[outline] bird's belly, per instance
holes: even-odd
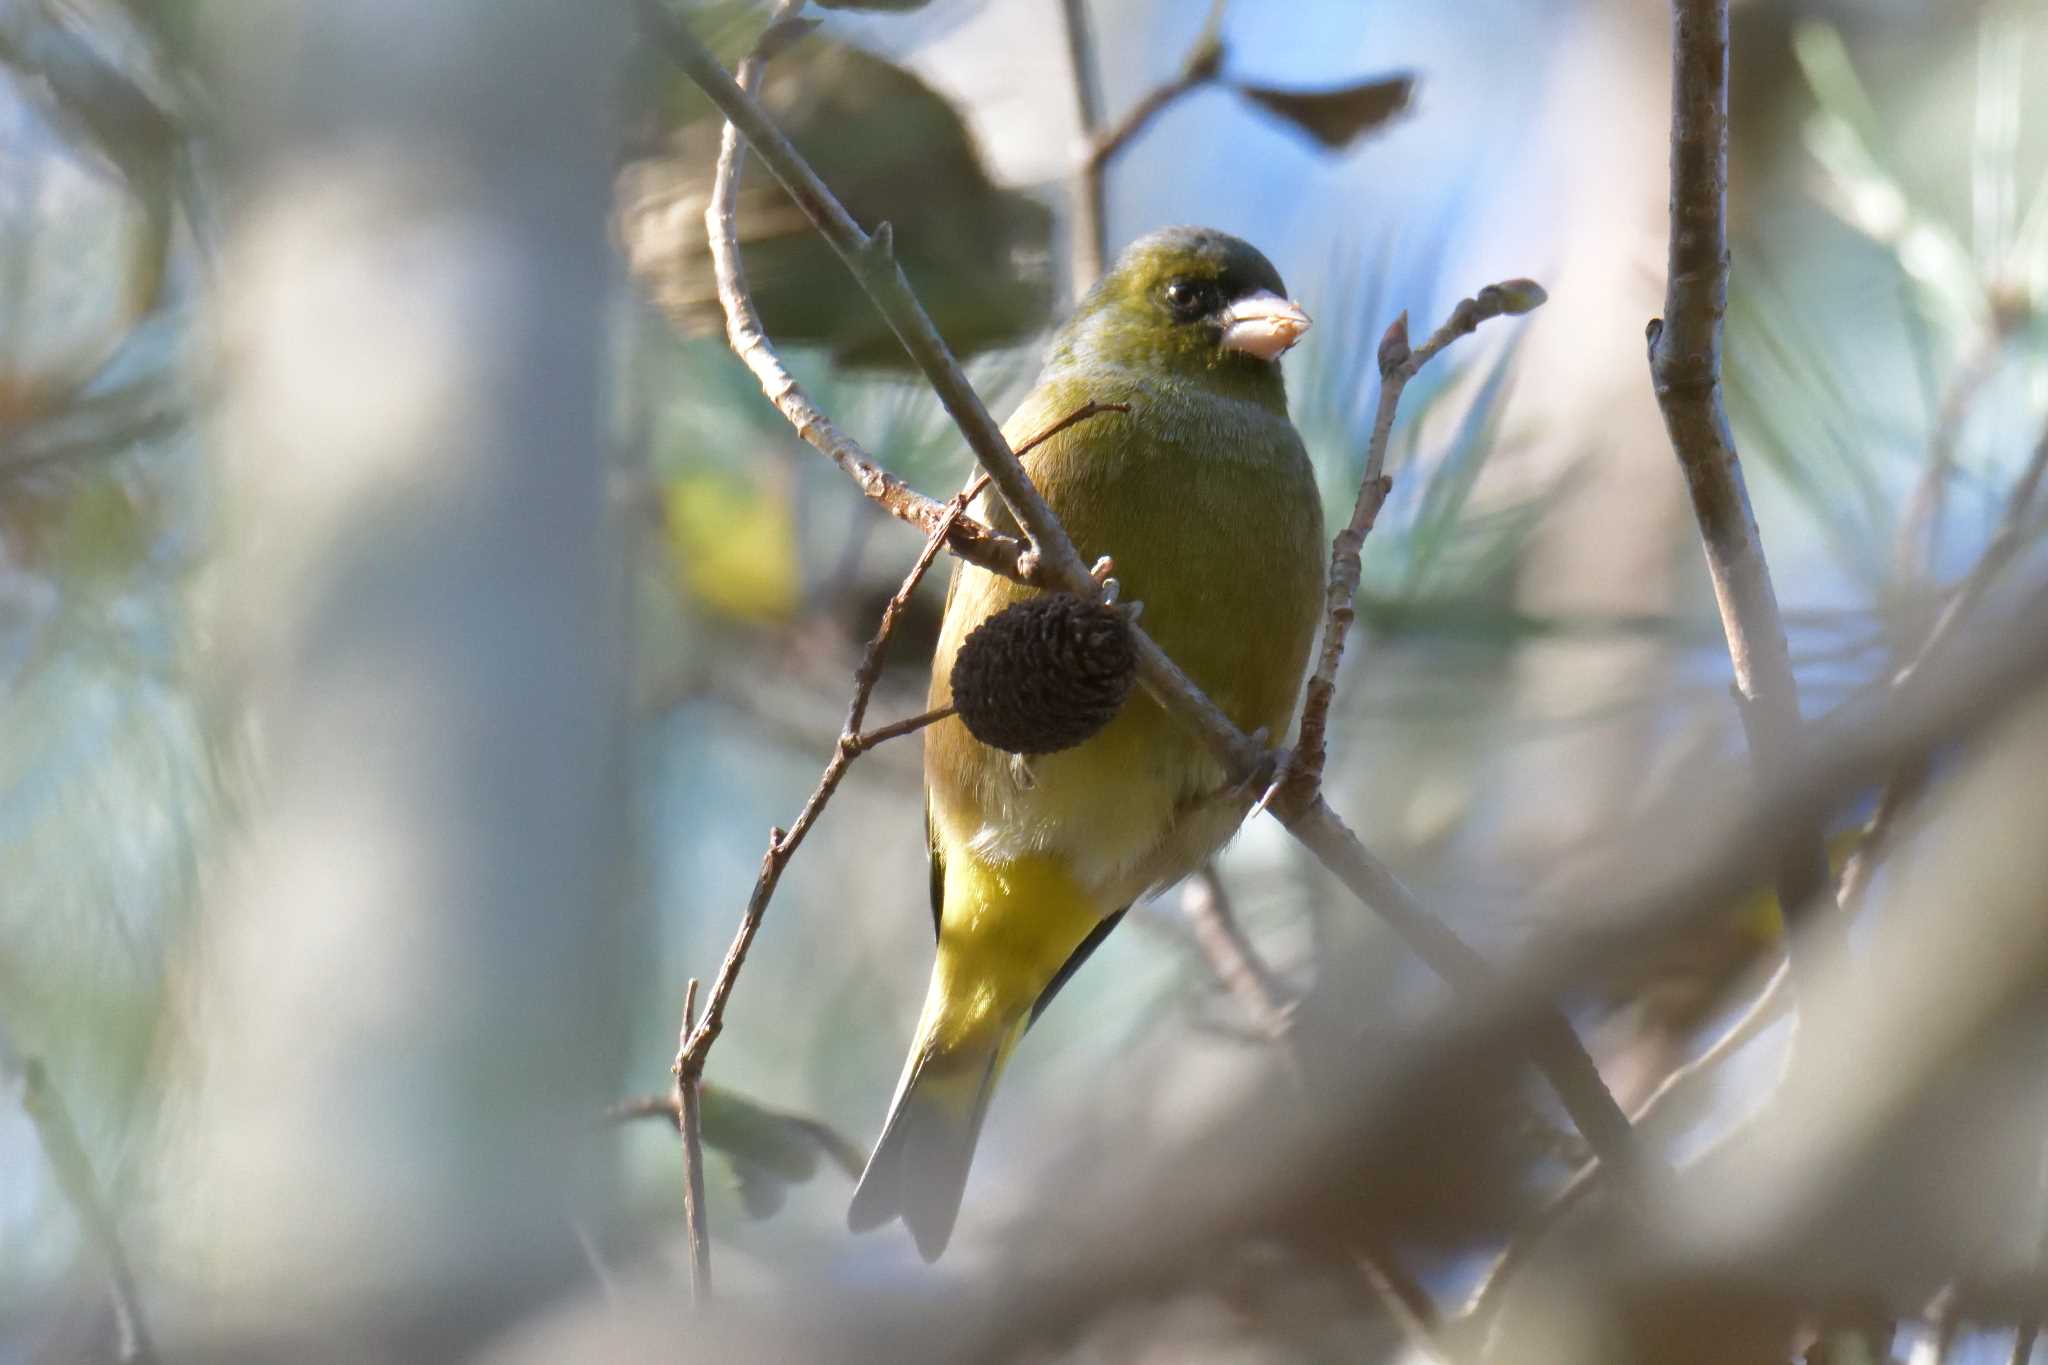
[[[1072,467],[1033,470],[1084,559],[1112,555],[1125,600],[1144,604],[1140,624],[1239,727],[1282,742],[1289,728],[1318,608],[1322,578],[1320,516],[1312,472],[1296,448],[1250,420],[1213,443],[1227,450],[1265,452],[1256,458],[1215,460],[1173,443],[1154,443],[1078,472]],[[1250,801],[1247,793],[1226,791],[1226,775],[1198,740],[1140,689],[1105,730],[1071,750],[1024,760],[972,743],[957,719],[936,726],[926,740],[931,815],[950,845],[996,864],[1039,853],[1055,856],[1109,913],[1145,890],[1183,875],[1231,835]],[[1029,591],[971,567],[962,570],[943,648],[949,658],[969,629]],[[936,677],[932,703],[950,700],[950,690]]]
[[[959,831],[973,854],[989,862],[1004,863],[1033,853],[1057,856],[1077,882],[1115,909],[1149,885],[1187,870],[1159,866],[1159,855],[1205,794],[1220,792],[1225,779],[1220,767],[1148,697],[1136,693],[1116,719],[1099,734],[1072,750],[1026,759],[989,751],[963,815],[971,828]],[[947,794],[934,789],[934,816],[946,819]],[[1233,819],[1192,856],[1197,860],[1227,834]]]

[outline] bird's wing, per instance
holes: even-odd
[[[944,899],[944,858],[937,839],[928,805],[925,817],[929,863],[929,884],[931,909],[935,941],[939,937]]]
[[[1029,1023],[1035,1023],[1059,991],[1100,945],[1123,918],[1130,906],[1126,905],[1101,920],[1075,949],[1046,986],[1032,1006],[1029,1018]]]

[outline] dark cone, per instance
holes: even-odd
[[[951,676],[952,699],[970,733],[980,742],[1011,753],[1041,755],[1075,747],[1105,727],[1125,702],[1134,681],[1136,660],[1130,626],[1119,611],[1070,594],[1056,592],[1020,601],[987,619],[962,642]]]

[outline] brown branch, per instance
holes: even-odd
[[[953,713],[949,706],[863,733],[866,710],[881,672],[884,651],[914,592],[943,550],[950,546],[952,529],[990,480],[982,473],[948,504],[902,584],[884,607],[876,633],[866,647],[854,673],[854,689],[835,752],[789,831],[774,830],[741,925],[714,980],[705,1014],[677,1060],[696,1078],[701,1078],[706,1057],[722,1028],[727,1002],[783,871],[855,759],[888,739],[914,732]],[[1019,449],[1025,452],[1076,423],[1105,412],[1126,410],[1123,405],[1089,401],[1024,442]]]
[[[684,1207],[690,1254],[692,1302],[699,1307],[709,1303],[712,1293],[710,1248],[703,1169],[701,1126],[701,1067],[690,1067],[687,1058],[696,1027],[696,1005],[700,981],[693,976],[686,984],[676,1058],[672,1065],[672,1101],[684,1154]]]
[[[1191,924],[1196,942],[1216,978],[1237,997],[1263,1037],[1279,1050],[1297,1095],[1305,1100],[1312,1096],[1295,1047],[1292,1016],[1294,1006],[1286,990],[1258,954],[1235,915],[1214,863],[1206,862],[1183,886],[1182,907]],[[1449,1358],[1440,1335],[1441,1315],[1426,1288],[1403,1267],[1391,1249],[1372,1239],[1354,1235],[1345,1237],[1345,1251],[1396,1327],[1424,1359],[1441,1362]]]
[[[1107,164],[1136,138],[1173,102],[1218,78],[1225,54],[1220,31],[1226,0],[1213,0],[1205,23],[1174,76],[1147,91],[1113,126],[1104,127],[1099,71],[1085,0],[1062,0],[1066,39],[1085,151],[1076,172],[1076,220],[1073,230],[1072,292],[1078,297],[1102,275],[1108,254],[1105,197]]]
[[[683,69],[748,141],[847,265],[926,376],[1032,544],[1018,566],[1020,578],[1100,600],[1101,585],[1081,559],[918,303],[892,258],[887,230],[864,234],[780,131],[691,34],[654,0],[641,0],[642,21],[652,41]],[[1473,950],[1423,908],[1320,800],[1275,800],[1274,813],[1366,902],[1394,926],[1433,968],[1482,1002],[1506,986]],[[1142,629],[1132,630],[1140,680],[1152,696],[1205,744],[1233,783],[1247,786],[1272,772],[1275,757],[1237,728]],[[1593,1148],[1620,1169],[1633,1169],[1625,1117],[1599,1080],[1598,1071],[1562,1015],[1553,1010],[1532,1040],[1532,1054]],[[757,888],[779,877],[781,837],[772,842]],[[730,248],[731,222],[709,223],[722,251]],[[710,1024],[721,999],[715,984]]]
[[[1544,290],[1531,280],[1516,279],[1489,286],[1461,302],[1421,347],[1410,349],[1406,313],[1397,317],[1384,334],[1377,353],[1381,385],[1356,502],[1349,523],[1333,540],[1325,603],[1326,616],[1317,666],[1307,683],[1299,736],[1285,780],[1297,801],[1306,804],[1319,789],[1327,755],[1328,717],[1362,574],[1362,547],[1392,486],[1383,469],[1400,399],[1406,387],[1427,363],[1456,340],[1475,331],[1480,323],[1496,316],[1527,313],[1545,302]]]
[[[705,1013],[677,1056],[677,1066],[694,1080],[700,1078],[710,1049],[722,1029],[726,1007],[759,926],[787,865],[857,757],[879,739],[863,745],[860,730],[875,683],[879,678],[883,651],[916,588],[948,542],[952,522],[962,514],[975,489],[971,488],[951,501],[946,518],[934,528],[908,575],[884,608],[877,631],[865,649],[855,674],[855,689],[836,749],[809,798],[788,830],[772,829],[759,873],[738,930],[715,977]]]
[[[1729,272],[1726,208],[1728,125],[1728,0],[1674,0],[1669,252],[1664,317],[1650,322],[1647,333],[1653,384],[1674,451],[1686,478],[1726,638],[1741,716],[1754,768],[1765,783],[1796,769],[1804,738],[1797,687],[1775,592],[1725,412],[1720,385],[1722,336]],[[1846,936],[1831,894],[1831,872],[1818,825],[1791,841],[1774,874],[1796,978],[1817,974],[1826,958],[1846,956]]]
[[[1261,1035],[1270,1043],[1283,1044],[1291,1037],[1293,1004],[1285,987],[1260,957],[1239,923],[1213,862],[1206,863],[1187,879],[1182,891],[1181,908],[1190,923],[1196,943],[1215,978],[1236,997]]]
[[[602,1116],[603,1122],[608,1125],[619,1125],[652,1118],[662,1118],[680,1130],[681,1120],[680,1108],[672,1089],[670,1094],[639,1096],[616,1102],[606,1108]]]
[[[19,1084],[19,1105],[34,1127],[61,1194],[76,1216],[86,1244],[102,1264],[114,1313],[117,1337],[116,1358],[126,1365],[150,1365],[159,1358],[141,1308],[141,1294],[120,1238],[116,1219],[102,1194],[88,1154],[76,1126],[39,1059],[20,1057],[4,1027],[0,1027],[0,1079],[10,1087]]]
[[[894,256],[892,230],[885,222],[871,234],[860,227],[766,114],[659,0],[639,0],[643,32],[700,87],[729,121],[721,148],[719,185],[737,178],[739,138],[750,144],[851,272],[930,383],[1032,545],[1013,567],[1012,575],[1036,584],[1042,571],[1049,585],[1093,595],[1099,591],[1059,524],[909,286]],[[787,376],[748,309],[737,317],[729,315],[729,338],[781,409]],[[722,304],[745,289],[738,267],[735,225],[729,199],[706,210]],[[802,416],[808,424],[824,420],[822,412],[806,402]],[[759,55],[742,65],[742,75],[757,75]],[[737,291],[727,288],[727,280],[741,280]],[[860,483],[863,471],[847,470]]]
[[[1500,976],[1479,954],[1421,905],[1400,881],[1372,855],[1319,794],[1305,811],[1281,816],[1292,833],[1361,900],[1383,918],[1432,969],[1456,991],[1479,1001],[1499,998],[1505,986]],[[1625,1178],[1638,1174],[1641,1166],[1628,1119],[1606,1087],[1592,1059],[1563,1014],[1550,1007],[1539,1012],[1524,1044],[1590,1148]]]
[[[920,731],[932,724],[956,714],[956,709],[951,703],[903,720],[883,725],[855,737],[848,743],[855,754],[864,753],[889,740]]]
[[[1070,291],[1076,297],[1085,292],[1103,272],[1107,251],[1103,169],[1099,160],[1091,156],[1084,160],[1075,177],[1075,221],[1071,230]],[[1087,12],[1087,0],[1062,0],[1064,30],[1081,134],[1092,145],[1097,137],[1102,123],[1102,99],[1093,32]]]
[[[705,219],[717,293],[726,317],[729,347],[757,378],[765,395],[803,439],[849,476],[867,497],[892,515],[929,533],[949,516],[946,503],[921,494],[881,467],[857,442],[840,430],[809,397],[770,345],[755,309],[739,257],[736,212],[745,145],[732,123],[726,124]],[[949,547],[962,558],[1004,576],[1030,580],[1023,541],[994,532],[970,518],[950,518]],[[750,93],[758,85],[761,69],[802,7],[801,0],[786,0],[752,52],[739,64],[737,88]],[[644,0],[642,14],[649,33],[680,33],[654,0]]]

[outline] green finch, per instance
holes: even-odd
[[[1215,231],[1175,227],[1131,244],[1054,338],[1043,377],[1006,426],[1014,445],[1091,401],[1128,406],[1074,425],[1029,453],[1025,465],[1087,562],[1110,555],[1125,600],[1142,603],[1142,625],[1241,729],[1283,736],[1293,720],[1323,586],[1322,514],[1313,471],[1287,410],[1279,359],[1309,325],[1268,260],[1245,242]],[[1235,786],[1197,739],[1140,691],[1094,737],[1063,751],[1025,759],[978,743],[957,718],[926,730],[927,825],[937,952],[925,1007],[883,1132],[852,1199],[848,1225],[861,1232],[902,1216],[926,1261],[942,1253],[956,1220],[970,1161],[997,1074],[1027,1027],[1136,898],[1180,879],[1223,843],[1242,821],[1254,794]],[[954,656],[975,626],[1034,591],[963,563],[955,568],[932,674],[931,705],[948,704]],[[1018,530],[998,501],[986,497],[979,513],[1006,532]]]

